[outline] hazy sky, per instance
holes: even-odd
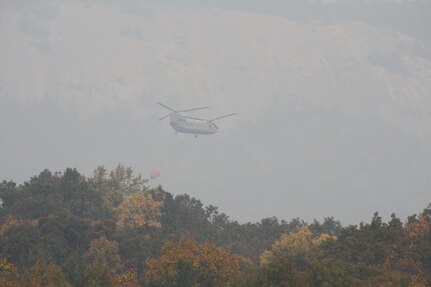
[[[149,184],[160,185],[173,194],[189,193],[206,203],[215,205],[234,219],[244,222],[271,216],[287,219],[298,217],[306,220],[334,216],[345,224],[369,220],[375,210],[387,217],[393,212],[402,217],[421,211],[431,200],[431,29],[431,2],[427,1],[268,1],[251,0],[223,1],[165,1],[156,1],[85,1],[0,1],[0,178],[22,182],[46,168],[56,172],[72,166],[88,176],[98,164],[111,168],[121,162],[148,177],[152,168],[159,168],[162,176]],[[216,135],[195,137],[174,133],[167,120],[156,121],[167,113],[157,102],[179,109],[209,105],[211,109],[189,113],[194,116],[211,119],[235,111],[238,115],[216,122],[220,129]]]

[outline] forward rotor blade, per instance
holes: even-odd
[[[159,102],[156,104],[158,104],[163,107],[173,112],[174,112],[176,111],[167,106]]]
[[[169,114],[159,119],[159,121],[160,121],[170,116],[172,114]]]
[[[213,126],[214,125],[218,130],[219,128],[216,124],[212,122]]]
[[[235,115],[237,113],[234,113],[226,115],[210,120],[212,122],[223,118]]]
[[[177,111],[180,112],[187,112],[197,110],[205,109],[209,108],[208,105],[207,107],[203,107],[190,109],[183,110]]]
[[[185,118],[197,120],[203,121],[207,121],[207,120],[199,118],[192,117],[186,116],[182,116]]]

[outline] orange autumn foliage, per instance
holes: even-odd
[[[130,269],[123,273],[111,277],[111,283],[113,287],[138,287],[140,286],[136,270]]]
[[[151,286],[168,286],[183,276],[181,266],[186,266],[190,276],[195,284],[202,284],[202,281],[211,286],[230,286],[234,280],[238,279],[242,274],[240,270],[241,259],[237,256],[234,256],[224,249],[210,243],[205,243],[201,245],[189,238],[185,238],[177,243],[171,241],[167,242],[162,249],[161,256],[157,259],[147,259],[147,268],[146,277]]]
[[[37,226],[38,222],[38,220],[21,220],[17,219],[13,216],[7,216],[7,217],[3,219],[0,223],[0,238],[4,237],[6,232],[10,229],[15,226],[22,225],[26,225]]]
[[[161,209],[163,205],[163,202],[155,200],[150,193],[145,194],[141,193],[133,193],[126,198],[117,208],[117,220],[116,225],[118,229],[122,229],[129,228],[134,229],[147,227],[158,228],[162,227],[159,220],[162,214]]]
[[[422,215],[415,221],[410,223],[405,224],[405,229],[407,233],[409,240],[413,240],[416,237],[423,236],[427,236],[431,231],[431,222],[429,217]]]
[[[59,266],[53,263],[46,263],[40,260],[26,273],[26,282],[25,286],[30,287],[69,287],[71,286],[67,281],[64,274]]]
[[[18,220],[15,217],[11,216],[7,216],[0,225],[0,237],[3,237],[7,230],[8,230],[15,225],[18,224]]]
[[[4,258],[0,258],[0,286],[5,287],[18,287],[22,286],[22,283],[17,271],[15,267]]]

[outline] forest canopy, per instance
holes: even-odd
[[[404,286],[408,287],[431,286],[431,205],[404,221],[394,215],[385,223],[376,212],[369,223],[345,226],[332,217],[308,223],[296,218],[289,221],[266,217],[259,222],[242,224],[231,219],[212,205],[205,206],[201,201],[186,194],[175,196],[159,187],[153,187],[130,168],[120,164],[110,172],[102,166],[96,168],[92,176],[87,177],[70,167],[63,172],[44,171],[21,185],[9,180],[0,183],[0,286],[375,286]]]

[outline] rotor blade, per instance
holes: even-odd
[[[226,115],[210,120],[212,122],[223,118],[235,115],[237,113],[234,113]]]
[[[212,122],[213,126],[214,125],[218,130],[219,128],[216,124]]]
[[[207,120],[199,118],[192,117],[186,116],[182,116],[185,118],[197,120],[203,121],[207,121]]]
[[[156,104],[158,104],[163,107],[173,112],[174,112],[176,111],[167,106],[159,102]]]
[[[160,121],[170,116],[172,114],[169,114],[159,119],[159,121]]]
[[[177,111],[180,112],[187,112],[197,110],[205,109],[209,108],[208,105],[207,107],[203,107],[190,109],[183,110]]]

